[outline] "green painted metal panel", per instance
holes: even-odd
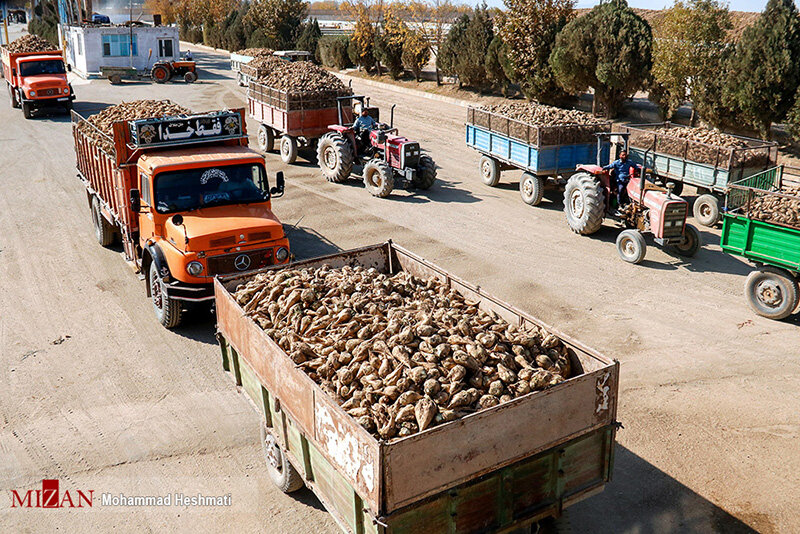
[[[327,505],[333,508],[354,533],[357,529],[357,522],[360,523],[362,519],[362,514],[355,515],[354,511],[356,507],[354,500],[355,493],[352,487],[331,465],[312,444],[309,444],[309,451],[315,478],[314,483],[323,496]]]
[[[800,272],[800,230],[781,226],[732,214],[725,214],[723,220],[723,229],[721,239],[721,245],[723,250],[729,253],[740,255],[752,261],[781,267],[796,272]]]
[[[241,378],[241,384],[243,389],[263,415],[263,407],[262,386],[256,375],[247,364],[247,363],[242,360],[239,364],[239,371]]]

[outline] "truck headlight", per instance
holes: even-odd
[[[277,251],[275,255],[276,259],[280,262],[283,262],[287,260],[289,256],[289,252],[286,248],[282,247],[277,250]]]
[[[199,276],[203,272],[204,268],[200,262],[196,261],[192,261],[187,265],[186,269],[189,274],[193,276]]]
[[[29,96],[34,97],[36,96],[36,91],[32,90],[29,92]]]
[[[69,88],[64,88],[63,91],[64,94],[69,94]]]

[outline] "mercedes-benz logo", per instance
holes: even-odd
[[[241,254],[235,258],[234,265],[238,270],[243,271],[249,268],[251,264],[251,260],[249,256],[245,254]]]

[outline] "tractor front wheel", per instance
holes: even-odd
[[[639,264],[644,259],[646,252],[646,244],[643,235],[637,230],[628,229],[621,232],[616,240],[616,244],[619,255],[624,261],[634,264]]]
[[[157,83],[162,84],[167,82],[170,78],[170,71],[166,66],[162,65],[157,65],[152,69],[151,76],[152,80]]]
[[[602,225],[605,210],[604,193],[597,179],[587,173],[577,173],[570,177],[566,185],[564,195],[564,209],[567,221],[573,232],[583,235],[588,235],[597,232]]]
[[[381,198],[388,197],[392,192],[394,185],[393,170],[385,161],[373,159],[364,165],[363,172],[363,179],[367,190],[374,196]]]
[[[692,225],[686,224],[684,229],[683,242],[674,246],[675,250],[679,255],[687,257],[694,257],[701,247],[702,245],[702,239],[699,231]]]
[[[198,80],[198,75],[193,71],[189,71],[184,74],[184,81],[187,83],[193,83]]]
[[[350,176],[354,161],[354,156],[352,148],[349,142],[341,135],[337,133],[327,133],[320,139],[317,149],[317,155],[318,163],[323,175],[328,181],[336,183],[342,183]]]
[[[436,179],[437,175],[436,165],[431,157],[426,155],[422,155],[420,160],[416,175],[413,184],[416,188],[424,190],[430,189],[433,185]]]
[[[782,269],[768,266],[751,273],[747,278],[745,284],[745,296],[750,306],[756,314],[770,319],[779,320],[786,318],[797,308],[800,297],[797,280],[790,274]]]

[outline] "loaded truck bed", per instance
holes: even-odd
[[[390,242],[290,264],[287,268],[361,266],[389,274],[405,271],[423,280],[438,279],[485,310],[492,311],[516,326],[537,325],[564,342],[576,375],[548,389],[534,392],[403,438],[379,440],[365,430],[288,357],[286,353],[242,309],[232,294],[253,275],[225,276],[214,279],[218,327],[223,366],[250,399],[262,419],[264,439],[274,439],[306,484],[319,498],[344,531],[385,533],[494,532],[521,528],[543,518],[560,515],[565,507],[601,490],[611,478],[615,438],[619,364],[395,244]]]

